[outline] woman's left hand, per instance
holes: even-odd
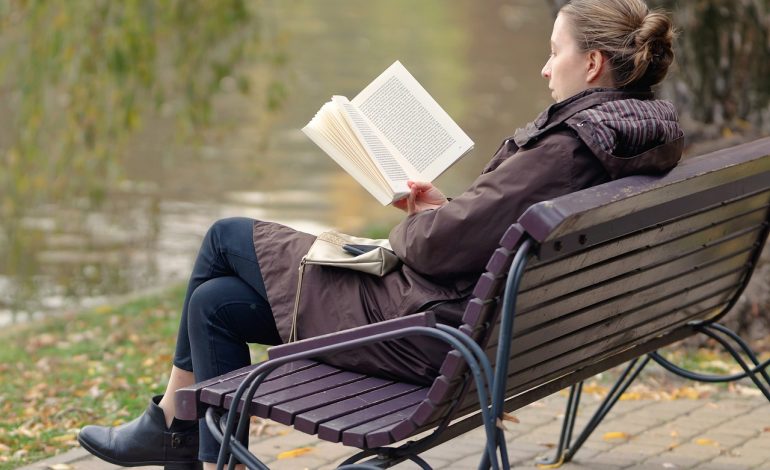
[[[429,182],[422,182],[408,181],[407,184],[410,189],[410,194],[405,198],[394,202],[393,205],[398,208],[404,210],[410,215],[427,210],[439,208],[448,202],[446,196],[438,189]]]

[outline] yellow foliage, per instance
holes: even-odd
[[[704,446],[719,447],[720,445],[718,442],[712,439],[706,438],[699,438],[694,441],[696,445]]]
[[[628,433],[617,431],[613,431],[615,432],[608,432],[603,435],[603,439],[606,441],[619,440],[626,440],[630,439],[630,435]]]
[[[294,458],[314,451],[312,447],[301,447],[298,448],[282,452],[277,455],[277,459],[281,460],[282,459]]]

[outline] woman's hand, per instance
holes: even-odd
[[[420,182],[408,181],[407,184],[410,189],[410,194],[404,198],[394,202],[393,206],[405,211],[410,215],[426,210],[433,209],[440,207],[448,202],[446,196],[439,190],[429,182]]]

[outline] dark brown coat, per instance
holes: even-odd
[[[342,269],[308,266],[303,281],[303,292],[298,318],[298,335],[300,339],[402,316],[438,306],[439,318],[448,323],[457,323],[463,305],[505,230],[532,204],[551,199],[631,173],[668,171],[681,156],[682,140],[675,112],[669,103],[651,100],[652,93],[632,93],[613,90],[590,90],[549,108],[535,121],[505,141],[482,173],[465,192],[440,208],[408,216],[392,230],[389,237],[394,250],[404,262],[400,269],[381,278]],[[299,260],[307,251],[315,237],[275,223],[256,221],[254,225],[254,243],[278,329],[284,341],[288,339],[298,276]],[[424,382],[432,380],[446,347],[432,340],[422,339],[393,341],[386,347],[375,347],[326,359],[332,362],[366,372]]]

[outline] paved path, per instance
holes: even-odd
[[[574,462],[563,465],[563,470],[660,469],[736,470],[770,469],[770,405],[762,396],[723,391],[705,399],[643,400],[621,401],[579,452]],[[251,437],[251,449],[274,470],[330,469],[354,452],[340,445],[321,441],[277,424],[269,424],[252,427],[252,431],[261,430],[260,435]],[[515,412],[520,424],[507,424],[508,448],[513,469],[534,469],[536,457],[548,454],[557,441],[566,398],[565,394],[557,394]],[[473,469],[477,467],[482,447],[482,432],[478,429],[422,455],[435,469]],[[76,449],[58,457],[29,466],[25,470],[52,468],[56,469],[101,470],[116,468],[91,456],[81,449]],[[584,394],[584,411],[579,418],[578,427],[588,418],[589,412],[598,402],[598,397]],[[304,454],[291,458],[276,458],[283,452],[306,447]],[[408,462],[395,467],[399,469],[417,469],[415,464]]]

